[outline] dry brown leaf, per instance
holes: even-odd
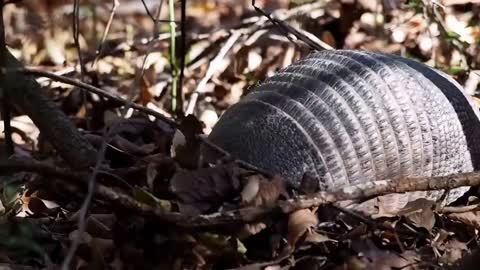
[[[203,130],[204,135],[205,134],[209,134],[218,120],[219,118],[217,114],[214,110],[210,109],[205,109],[201,114],[199,118],[199,120],[203,122],[205,126]]]
[[[155,146],[152,144],[137,145],[122,137],[118,135],[117,135],[112,139],[111,144],[116,147],[120,150],[131,155],[145,156],[151,153],[155,150]]]
[[[176,195],[181,201],[180,207],[182,212],[186,214],[199,214],[213,207],[218,206],[226,200],[235,196],[240,187],[240,179],[242,171],[237,165],[233,163],[219,165],[212,168],[204,168],[194,171],[180,170],[172,177],[169,187],[172,193]]]
[[[86,230],[92,237],[96,237],[106,239],[111,239],[113,236],[112,228],[111,225],[103,223],[101,220],[97,219],[96,215],[92,215],[87,217],[87,221]]]
[[[457,239],[452,239],[447,241],[441,249],[442,250],[444,251],[440,259],[441,262],[447,264],[451,264],[456,262],[460,259],[464,257],[464,255],[470,251],[466,243],[458,241]]]
[[[299,190],[300,191],[305,194],[312,194],[318,191],[319,191],[320,188],[319,183],[320,183],[318,179],[313,175],[310,173],[308,172],[304,174],[300,183]]]
[[[254,235],[260,232],[268,226],[264,223],[254,223],[252,224],[245,224],[242,231],[239,234],[239,238],[244,238],[248,236]]]
[[[45,42],[45,48],[50,60],[54,63],[58,65],[64,64],[66,60],[64,52],[64,44],[62,44],[57,40],[50,39],[46,39]]]
[[[416,265],[417,257],[413,254],[406,254],[409,256],[402,256],[394,252],[379,249],[369,240],[360,240],[352,242],[352,248],[360,255],[349,258],[345,265],[346,269],[379,270],[385,270],[400,269],[409,270],[418,269]]]
[[[171,156],[174,157],[178,154],[176,154],[176,149],[180,147],[183,147],[187,144],[185,136],[179,129],[176,129],[173,137],[170,152],[171,152]]]
[[[154,188],[154,181],[156,178],[158,174],[157,168],[155,163],[150,163],[147,165],[146,174],[147,180],[147,184],[150,190],[153,190]]]
[[[470,211],[472,212],[454,213],[448,214],[448,217],[457,220],[474,227],[478,229],[480,229],[480,211]]]
[[[476,97],[472,97],[473,100],[475,105],[478,107],[480,107],[480,98]]]
[[[270,181],[262,176],[258,174],[249,177],[247,183],[242,191],[242,206],[258,206],[262,205],[266,206],[271,205],[282,195],[286,194],[285,187],[285,181],[282,177],[277,175]]]
[[[323,41],[334,48],[336,48],[336,43],[335,39],[333,35],[330,31],[326,31],[322,32],[321,40]]]
[[[260,54],[258,50],[249,50],[248,53],[248,57],[247,72],[251,72],[254,71],[261,65],[263,58]]]
[[[28,192],[24,192],[19,198],[22,203],[22,207],[17,216],[20,217],[25,217],[32,214],[39,214],[49,216],[54,216],[58,214],[62,210],[59,205],[51,201],[45,200],[40,199],[42,198],[37,197],[38,192],[34,192],[28,195]]]
[[[271,265],[266,267],[262,270],[280,270],[283,268],[279,265]]]
[[[331,239],[327,236],[319,233],[315,231],[310,231],[307,235],[305,240],[306,242],[315,243],[320,243],[329,241],[333,241],[336,242],[336,240]]]
[[[151,87],[155,84],[156,76],[155,66],[151,64],[151,66],[145,69],[140,80],[140,103],[144,106],[150,102],[151,102],[154,96],[154,94]]]
[[[181,120],[177,130],[176,129],[170,151],[175,154],[171,155],[183,167],[193,169],[198,167],[199,161],[199,152],[201,144],[201,140],[196,136],[203,134],[203,130],[204,126],[194,115],[190,114],[183,118]]]
[[[16,128],[20,130],[24,133],[20,137],[13,134],[12,138],[15,144],[24,144],[30,141],[37,145],[40,132],[31,119],[26,115],[21,115],[11,118],[11,126]],[[4,139],[4,121],[0,121],[0,138]]]
[[[435,216],[432,210],[430,209],[424,209],[417,212],[415,212],[404,216],[411,222],[411,223],[418,227],[422,227],[430,231],[433,229],[435,222]]]
[[[110,257],[112,254],[115,248],[114,241],[110,239],[96,238],[95,237],[91,239],[91,247],[96,250],[100,256],[104,257]]]
[[[314,227],[319,223],[318,218],[315,212],[309,209],[302,209],[294,212],[289,215],[288,224],[288,228],[287,241],[290,247],[294,248],[297,244],[297,243],[306,233],[309,234]]]
[[[400,215],[404,215],[405,216],[413,214],[414,212],[418,212],[417,214],[428,208],[432,208],[433,202],[423,198],[412,197],[408,194],[402,193],[394,193],[381,196],[373,200],[368,201],[362,204],[360,204],[359,209],[366,212],[373,215],[374,218],[383,217],[392,217]],[[372,213],[372,205],[370,205],[374,203],[378,206],[378,213]],[[424,215],[429,215],[429,213],[425,212]],[[426,219],[423,223],[427,221],[427,216],[425,216]],[[426,223],[422,225],[428,225]],[[430,225],[426,226],[430,228]],[[363,210],[362,207],[366,209]],[[418,223],[421,224],[422,222]]]
[[[435,202],[421,198],[408,203],[398,214],[405,216],[409,222],[418,227],[422,227],[430,231],[432,230],[435,224],[435,217],[434,213],[432,209],[433,203]]]
[[[257,195],[260,189],[260,185],[261,177],[260,175],[254,175],[249,177],[248,176],[248,180],[241,193],[241,198],[243,203],[248,203],[252,201]]]

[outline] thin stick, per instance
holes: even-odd
[[[84,60],[81,52],[81,48],[79,40],[80,30],[80,13],[79,15],[80,7],[80,0],[74,0],[72,21],[73,27],[73,36],[75,47],[77,52],[78,60],[80,68],[80,81],[84,81],[87,73]],[[82,103],[84,106],[87,116],[89,109],[87,103],[87,93],[82,91]],[[87,127],[90,127],[90,121],[88,117],[85,118]]]
[[[90,203],[92,199],[94,194],[95,178],[99,164],[103,161],[103,157],[105,150],[106,146],[106,142],[103,142],[101,150],[97,155],[97,159],[94,171],[88,185],[88,191],[80,210],[80,215],[78,223],[78,227],[79,233],[74,238],[66,256],[62,263],[62,270],[66,270],[70,269],[70,265],[76,252],[81,240],[81,236],[85,230],[86,225],[86,216],[88,212]],[[79,40],[79,30],[80,26],[79,17],[79,13],[80,5],[79,0],[74,0],[73,28],[74,32],[74,42],[77,49],[78,57],[80,66],[81,76],[81,81],[83,81],[86,75],[86,68],[81,54],[81,50]],[[87,111],[86,103],[87,99],[86,92],[83,92],[83,103]],[[87,120],[87,126],[90,126],[90,121]]]
[[[170,36],[170,65],[172,78],[171,91],[171,108],[174,113],[178,110],[177,105],[178,107],[178,91],[177,87],[178,77],[178,68],[176,64],[176,45],[175,41],[176,37],[176,33],[175,28],[176,28],[175,17],[174,0],[169,0],[169,10],[170,22],[169,26]]]
[[[218,69],[220,63],[223,59],[227,53],[233,46],[240,37],[242,35],[242,31],[234,31],[221,49],[217,55],[210,64],[208,69],[205,75],[199,83],[197,87],[190,97],[189,101],[188,106],[185,112],[185,115],[193,114],[194,109],[196,105],[199,95],[206,91],[206,86],[208,82]]]
[[[145,54],[143,58],[142,65],[140,69],[136,74],[133,84],[132,90],[128,99],[128,103],[126,107],[124,108],[122,113],[125,114],[134,104],[134,100],[137,96],[140,82],[144,74],[147,61],[148,58],[154,46],[154,41],[158,35],[158,20],[153,19],[152,18],[154,25],[153,30],[153,38],[149,40],[147,49]],[[160,17],[161,13],[161,9],[163,4],[163,0],[160,0],[159,7],[158,5],[156,17],[157,19]]]
[[[252,0],[251,4],[255,10],[267,18],[274,25],[278,27],[293,44],[296,45],[296,44],[289,35],[290,32],[297,38],[305,43],[313,49],[321,51],[322,50],[329,50],[334,48],[322,41],[313,35],[303,30],[298,30],[290,26],[284,22],[280,20],[275,18],[257,6],[255,4],[255,0]]]
[[[79,87],[82,89],[113,100],[119,103],[127,106],[130,102],[114,94],[112,94],[102,89],[98,88],[77,80],[67,77],[48,72],[25,68],[21,68],[19,69],[11,69],[6,72],[17,72],[34,76],[42,77],[46,77],[56,81]],[[131,107],[137,110],[153,116],[163,121],[173,127],[176,127],[176,122],[164,115],[160,113],[146,107],[133,103],[132,102]]]
[[[81,234],[85,231],[86,227],[86,218],[92,200],[95,194],[96,178],[103,160],[106,149],[108,144],[106,142],[111,132],[105,132],[104,136],[100,151],[98,153],[99,159],[98,157],[93,172],[88,181],[87,193],[85,198],[79,211],[78,231],[79,232],[74,239],[62,264],[62,270],[69,270],[71,262],[73,259],[80,243],[81,238]]]
[[[343,201],[362,200],[387,194],[420,191],[453,189],[464,186],[480,186],[480,172],[471,172],[447,176],[433,177],[418,177],[376,181],[348,186],[334,191],[323,191],[307,196],[299,196],[293,199],[278,201],[273,206],[263,206],[247,207],[234,210],[203,215],[187,216],[180,213],[166,212],[142,203],[129,196],[97,183],[95,193],[104,199],[124,209],[134,211],[138,214],[155,218],[159,221],[169,223],[173,225],[188,229],[209,228],[255,222],[262,218],[271,217],[276,214],[288,214],[297,210]],[[59,177],[68,182],[74,181],[81,184],[86,184],[85,174],[74,174],[69,170],[57,168],[45,163],[32,160],[24,161],[10,160],[5,162],[0,162],[0,174],[22,171],[27,171]]]
[[[103,34],[102,39],[98,48],[96,52],[96,54],[95,58],[92,63],[92,68],[94,68],[99,58],[103,52],[104,48],[104,44],[110,30],[114,15],[116,10],[120,4],[118,0],[112,0],[112,7],[111,9],[109,18],[104,31]]]
[[[73,23],[72,21],[73,27],[73,36],[74,42],[77,52],[78,59],[79,61],[80,69],[82,77],[82,82],[83,80],[83,76],[85,76],[86,72],[86,70],[81,52],[81,48],[79,40],[80,28],[79,15],[80,5],[79,0],[74,0],[74,4],[73,9],[74,9],[73,14]]]
[[[181,0],[181,14],[180,23],[181,21],[180,27],[181,37],[179,49],[180,51],[180,72],[178,80],[178,95],[177,99],[178,103],[177,116],[182,113],[183,109],[183,85],[185,65],[186,51],[186,38],[187,40],[186,31],[186,10],[187,0]]]

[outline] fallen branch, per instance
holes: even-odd
[[[238,224],[252,223],[264,218],[279,214],[287,214],[297,210],[349,200],[362,200],[388,194],[418,191],[440,190],[451,189],[464,186],[480,186],[480,172],[468,172],[449,176],[405,178],[401,179],[376,181],[344,187],[334,191],[324,191],[306,196],[299,196],[293,199],[278,201],[274,206],[245,207],[236,210],[193,216],[188,216],[180,213],[166,212],[137,201],[129,195],[121,193],[103,185],[97,183],[95,194],[115,205],[123,209],[130,210],[140,215],[151,217],[157,220],[187,229],[202,228],[208,228]],[[63,179],[70,183],[72,181],[84,185],[88,183],[88,175],[73,175],[70,171],[32,160],[10,160],[0,163],[0,174],[22,171],[34,172]]]

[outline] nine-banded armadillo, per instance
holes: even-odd
[[[350,50],[331,50],[314,53],[280,71],[257,86],[239,102],[226,110],[212,130],[209,139],[236,157],[273,173],[281,174],[294,184],[298,184],[306,171],[321,179],[321,188],[330,189],[347,184],[384,179],[393,179],[404,176],[438,176],[471,171],[479,167],[480,145],[477,140],[480,134],[479,114],[472,101],[463,91],[461,86],[447,75],[419,62],[394,55]],[[450,202],[467,190],[461,188],[450,194]],[[433,197],[438,198],[441,194],[433,192]],[[213,153],[206,151],[207,160]]]

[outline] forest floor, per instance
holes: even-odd
[[[425,198],[394,206],[377,202],[377,212],[372,215],[346,210],[330,203],[340,201],[338,194],[323,194],[322,200],[308,200],[309,190],[291,190],[280,175],[268,175],[228,157],[214,166],[200,164],[199,145],[213,147],[205,137],[225,110],[240,100],[254,85],[316,49],[357,49],[397,54],[418,60],[447,73],[460,83],[476,103],[480,80],[480,1],[444,0],[378,1],[354,0],[256,0],[256,10],[250,0],[191,0],[187,1],[127,0],[79,1],[77,13],[71,0],[19,0],[2,7],[7,49],[29,69],[37,71],[34,75],[47,94],[98,152],[100,162],[88,171],[73,171],[27,114],[13,105],[11,119],[14,154],[9,153],[4,120],[1,125],[0,170],[2,175],[0,202],[0,269],[9,269],[352,269],[475,269],[479,262],[480,195],[475,187],[451,206],[439,207]],[[102,92],[95,93],[76,82],[83,82]],[[112,95],[123,102],[112,102]]]

